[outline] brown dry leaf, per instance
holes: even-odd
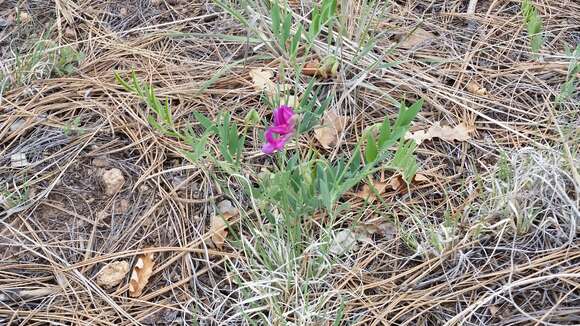
[[[323,147],[327,149],[331,148],[331,146],[336,144],[339,138],[340,133],[345,127],[349,117],[339,116],[334,110],[330,110],[324,115],[322,126],[314,130],[315,137]]]
[[[273,76],[273,72],[270,70],[265,70],[262,68],[255,68],[250,70],[249,74],[252,79],[255,90],[260,92],[265,91],[269,95],[275,88],[275,84],[271,79]]]
[[[390,181],[389,184],[393,190],[397,191],[398,192],[403,190],[407,188],[407,185],[403,178],[400,174],[396,174]],[[424,175],[417,172],[413,178],[412,184],[413,183],[427,182],[431,180]]]
[[[413,180],[415,182],[429,182],[430,180],[429,178],[422,174],[418,173],[416,173]]]
[[[421,28],[417,28],[409,35],[404,36],[402,40],[399,44],[399,47],[406,49],[412,48],[429,40],[432,40],[436,38],[434,34],[425,30]]]
[[[466,88],[470,93],[475,94],[480,96],[484,96],[487,94],[487,90],[479,84],[476,82],[472,80],[467,83]]]
[[[320,63],[318,59],[314,59],[306,63],[302,71],[303,74],[309,76],[317,76],[320,64]]]
[[[309,76],[313,76],[325,78],[332,77],[336,77],[336,70],[333,71],[333,65],[329,64],[321,64],[320,60],[314,59],[306,63],[302,71],[303,74]],[[335,68],[338,69],[338,66]]]
[[[228,233],[226,221],[239,214],[238,210],[227,200],[223,200],[218,204],[218,208],[219,214],[212,216],[210,223],[211,223],[210,227],[211,239],[215,246],[219,249],[223,248],[223,244]]]
[[[285,104],[289,106],[294,107],[298,104],[298,100],[296,96],[292,95],[284,95],[291,89],[292,89],[291,85],[284,84],[277,86],[271,79],[273,76],[273,72],[270,70],[265,70],[262,68],[255,68],[250,70],[249,74],[252,79],[253,83],[254,89],[259,92],[263,92],[267,95],[270,100],[273,100],[279,92],[280,96],[281,104]]]
[[[137,261],[133,269],[129,283],[129,295],[134,298],[140,296],[144,288],[147,284],[151,275],[152,275],[154,263],[153,258],[154,257],[153,253],[148,253],[146,254],[141,254],[137,256]]]
[[[369,185],[365,184],[360,191],[355,194],[355,196],[366,200],[370,203],[371,203],[376,199],[376,195],[372,189]],[[385,191],[388,184],[389,183],[377,181],[373,181],[373,185],[376,189],[379,195],[383,194]]]
[[[426,140],[430,140],[434,138],[438,138],[449,141],[466,141],[471,138],[469,134],[474,130],[469,128],[462,123],[454,127],[446,126],[441,126],[439,122],[437,122],[426,131],[422,130],[413,133],[409,132],[405,135],[405,139],[413,139],[418,145]]]
[[[128,262],[124,261],[114,261],[104,266],[97,274],[96,279],[96,283],[100,286],[107,288],[111,288],[119,284],[125,277],[128,272],[130,267]]]
[[[401,175],[396,175],[390,180],[389,184],[393,190],[397,191],[398,192],[403,190],[406,188],[406,184]]]

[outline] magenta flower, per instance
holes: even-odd
[[[286,143],[294,133],[295,125],[295,120],[293,108],[283,105],[273,111],[274,120],[272,126],[265,131],[265,138],[266,142],[261,150],[267,154],[271,154],[282,149]]]

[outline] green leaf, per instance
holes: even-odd
[[[132,88],[141,98],[145,99],[145,95],[142,88],[141,84],[138,80],[135,71],[133,70],[131,74],[131,79],[133,83],[133,88]]]
[[[115,79],[119,85],[121,85],[125,90],[129,92],[133,92],[133,90],[126,81],[122,78],[118,72],[114,72],[114,75]]]
[[[367,163],[370,163],[376,160],[378,154],[378,150],[377,145],[375,141],[370,133],[367,137],[367,142],[365,150],[365,159]]]
[[[390,166],[395,169],[401,173],[404,180],[409,184],[412,180],[415,174],[418,169],[416,161],[413,153],[416,147],[416,143],[412,140],[404,141],[406,140],[400,140],[399,147],[395,154]]]
[[[152,115],[149,115],[147,118],[148,121],[151,126],[158,131],[162,133],[165,133],[166,130],[160,125]]]
[[[380,127],[379,134],[378,144],[378,148],[382,150],[387,141],[391,136],[391,129],[390,122],[387,116],[384,120]]]
[[[320,9],[316,8],[312,11],[312,16],[311,23],[309,31],[309,37],[311,42],[314,40],[320,31],[321,27],[321,19],[320,15],[319,10]]]
[[[333,17],[336,10],[336,1],[334,0],[325,0],[322,5],[321,16],[321,21],[322,25],[327,23],[329,19]]]
[[[214,123],[210,120],[204,115],[203,114],[196,111],[193,111],[193,114],[195,118],[204,128],[206,130],[215,132],[216,130]]]
[[[238,152],[238,148],[239,142],[238,132],[236,124],[232,124],[229,129],[229,138],[228,142],[230,147],[230,153],[234,154]]]
[[[421,109],[424,101],[423,99],[418,100],[420,101],[415,102],[412,106],[407,108],[406,106],[402,105],[397,119],[395,123],[395,127],[401,127],[408,128],[411,122],[415,117]]]
[[[292,60],[295,60],[298,50],[303,28],[301,24],[299,24],[296,32],[293,37],[290,49],[290,55]]]
[[[250,26],[249,25],[248,21],[244,18],[242,14],[220,0],[213,0],[217,5],[225,10],[238,20],[241,23],[246,27]]]
[[[165,105],[164,103],[163,109],[167,124],[172,127],[174,126],[174,123],[172,114],[171,109],[169,104],[169,100],[167,97],[165,100]]]
[[[293,17],[289,14],[285,14],[287,15],[284,18],[284,20],[280,37],[280,46],[282,49],[286,49],[286,43],[290,36],[291,22],[292,22],[291,18]]]
[[[275,37],[279,39],[280,33],[280,26],[281,18],[280,8],[277,0],[274,0],[273,3],[271,11],[272,29],[272,31]]]

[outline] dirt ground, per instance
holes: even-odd
[[[337,1],[341,37],[332,42],[323,37],[311,54],[300,48],[298,59],[308,62],[334,51],[339,63],[336,75],[314,77],[320,103],[330,97],[330,107],[349,119],[338,142],[325,149],[312,133],[299,136],[291,148],[306,158],[315,154],[330,160],[350,154],[368,127],[398,115],[393,101],[426,101],[410,130],[416,132],[438,123],[444,126],[468,125],[468,140],[430,139],[420,144],[415,151],[422,180],[402,189],[391,185],[397,175],[385,170],[375,176],[385,183],[378,200],[370,204],[359,195],[364,184],[358,184],[339,199],[349,207],[333,221],[321,210],[302,223],[304,247],[325,242],[323,234],[365,225],[368,235],[349,254],[324,257],[324,271],[301,269],[323,254],[306,250],[292,257],[294,244],[267,235],[279,226],[268,222],[267,213],[277,214],[275,208],[266,208],[243,189],[259,184],[263,174],[274,170],[276,158],[262,154],[263,133],[272,111],[249,74],[255,68],[272,69],[276,83],[290,83],[303,92],[312,76],[293,76],[286,57],[261,40],[271,38],[269,1],[250,1],[242,5],[229,1],[143,0],[115,1],[91,0],[0,0],[0,325],[315,325],[580,325],[580,296],[579,201],[580,98],[575,83],[571,95],[555,105],[563,85],[580,74],[567,51],[580,44],[580,3],[576,1],[533,1],[542,18],[544,42],[538,58],[531,52],[519,1]],[[247,132],[240,172],[229,174],[212,160],[191,162],[184,154],[191,146],[154,128],[148,120],[152,112],[142,99],[121,86],[114,73],[128,79],[131,72],[154,88],[159,99],[168,99],[176,125],[202,133],[194,111],[215,120],[225,111]],[[211,231],[214,216],[225,199],[238,209],[223,247],[216,243]],[[151,276],[139,296],[130,295],[132,271],[148,253],[154,255]],[[114,261],[128,262],[129,270],[111,287],[97,283],[100,271]],[[287,1],[296,21],[308,23],[314,1]],[[206,147],[210,157],[220,157],[217,136]],[[247,113],[256,110],[262,122],[246,127]],[[280,259],[280,266],[265,263],[260,249]],[[366,38],[375,42],[366,53],[359,52]],[[295,269],[280,267],[293,258],[300,262]],[[239,10],[247,26],[224,7]],[[469,2],[476,3],[474,13],[468,13]]]

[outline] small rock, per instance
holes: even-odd
[[[102,210],[96,213],[96,222],[100,222],[104,220],[108,217],[106,210]]]
[[[115,194],[120,191],[125,182],[125,178],[120,170],[116,168],[112,168],[112,169],[105,171],[102,176],[103,182],[105,186],[105,193],[110,196]]]
[[[187,185],[183,184],[182,184],[186,179],[185,177],[181,176],[174,176],[171,181],[172,185],[175,189],[175,190],[179,190],[185,187]]]
[[[346,253],[349,251],[354,249],[356,245],[356,237],[353,232],[347,229],[344,229],[334,235],[333,240],[329,248],[330,252],[336,255],[341,255]]]
[[[176,325],[175,321],[176,322],[179,316],[178,317],[179,312],[172,309],[164,308],[147,316],[147,317],[142,320],[143,324],[148,325]],[[184,325],[179,323],[177,325],[182,325]]]
[[[103,267],[98,273],[96,279],[96,283],[100,286],[106,288],[110,288],[120,283],[125,277],[129,270],[129,266],[128,262],[124,261],[114,261]]]
[[[21,24],[26,24],[30,22],[31,20],[31,18],[29,14],[25,11],[20,11],[19,14],[19,19]]]
[[[392,240],[396,238],[398,233],[397,230],[396,226],[392,223],[384,223],[379,225],[380,233],[388,240]]]
[[[108,166],[107,161],[106,159],[102,158],[96,158],[92,160],[92,165],[96,167],[104,167]]]
[[[119,12],[119,13],[122,17],[126,17],[128,14],[128,9],[126,7],[122,7]]]
[[[70,27],[66,27],[64,33],[65,37],[70,38],[72,38],[71,39],[76,37],[76,33],[74,29]]]
[[[7,19],[1,18],[0,19],[0,28],[4,28],[7,27],[12,24],[12,21]],[[1,0],[0,3],[1,5]]]
[[[151,5],[156,6],[160,5],[162,0],[150,0]]]
[[[10,127],[10,131],[13,132],[20,130],[24,125],[25,124],[25,120],[20,118],[18,119],[12,123]]]
[[[238,211],[232,204],[229,200],[224,200],[217,204],[219,214],[224,215],[234,216],[238,214]]]
[[[116,200],[114,207],[114,213],[117,214],[124,214],[128,211],[129,207],[129,201],[126,199],[121,199],[117,201]]]
[[[20,152],[19,153],[13,154],[11,157],[11,163],[13,168],[16,168],[25,167],[29,165],[29,162],[28,162],[25,154]]]

